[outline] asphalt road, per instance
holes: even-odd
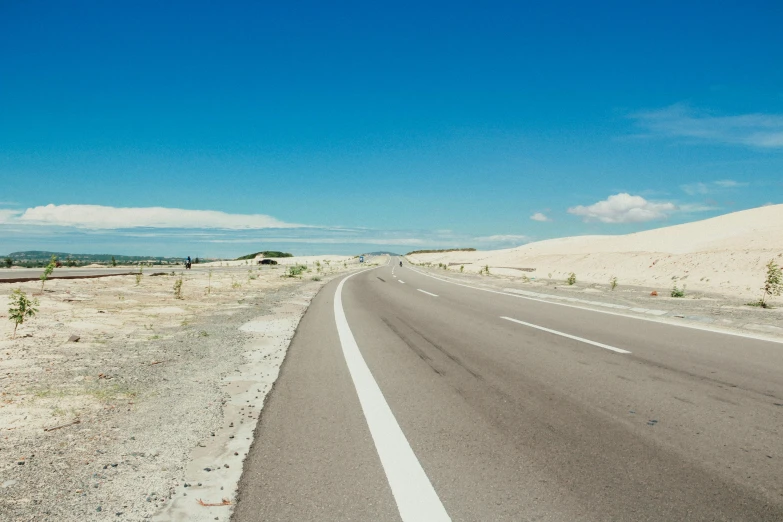
[[[301,322],[262,415],[242,479],[234,517],[236,521],[311,520],[471,520],[580,521],[783,520],[783,344],[699,330],[541,302],[452,284],[423,274],[414,268],[392,264],[329,283],[316,297]]]

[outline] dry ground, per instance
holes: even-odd
[[[3,520],[141,520],[162,511],[181,488],[192,449],[204,446],[222,426],[224,406],[230,395],[225,381],[248,361],[247,345],[254,335],[238,328],[252,320],[271,316],[286,326],[274,331],[285,337],[266,374],[275,376],[289,339],[311,296],[330,278],[356,267],[355,263],[313,266],[300,278],[282,277],[286,268],[253,267],[215,268],[210,279],[208,270],[194,270],[184,274],[181,299],[175,299],[173,287],[178,275],[143,275],[138,285],[133,275],[93,279],[48,281],[42,294],[40,283],[0,284],[0,451],[0,510]],[[7,295],[17,287],[41,300],[37,317],[19,327],[16,339],[11,339],[13,325],[7,316]],[[271,383],[255,395],[261,406]],[[242,454],[231,463],[241,470]],[[80,336],[79,342],[67,342],[71,334]]]

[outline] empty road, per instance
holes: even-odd
[[[234,519],[241,522],[286,520],[525,521],[571,521],[783,520],[783,344],[682,327],[537,301],[450,283],[393,260],[391,264],[333,281],[316,296],[300,324],[279,377],[265,405],[240,486]]]

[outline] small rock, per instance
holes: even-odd
[[[101,512],[102,511],[102,507],[100,506],[99,505],[96,509],[97,512]]]
[[[80,336],[76,335],[72,335],[68,338],[68,342],[79,342],[80,338]]]
[[[224,464],[225,469],[226,468],[229,468],[229,464]]]

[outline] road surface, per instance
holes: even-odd
[[[541,302],[446,282],[395,262],[331,282],[317,295],[301,322],[257,428],[257,438],[246,461],[234,517],[236,521],[315,520],[476,520],[582,521],[783,520],[783,344]]]

